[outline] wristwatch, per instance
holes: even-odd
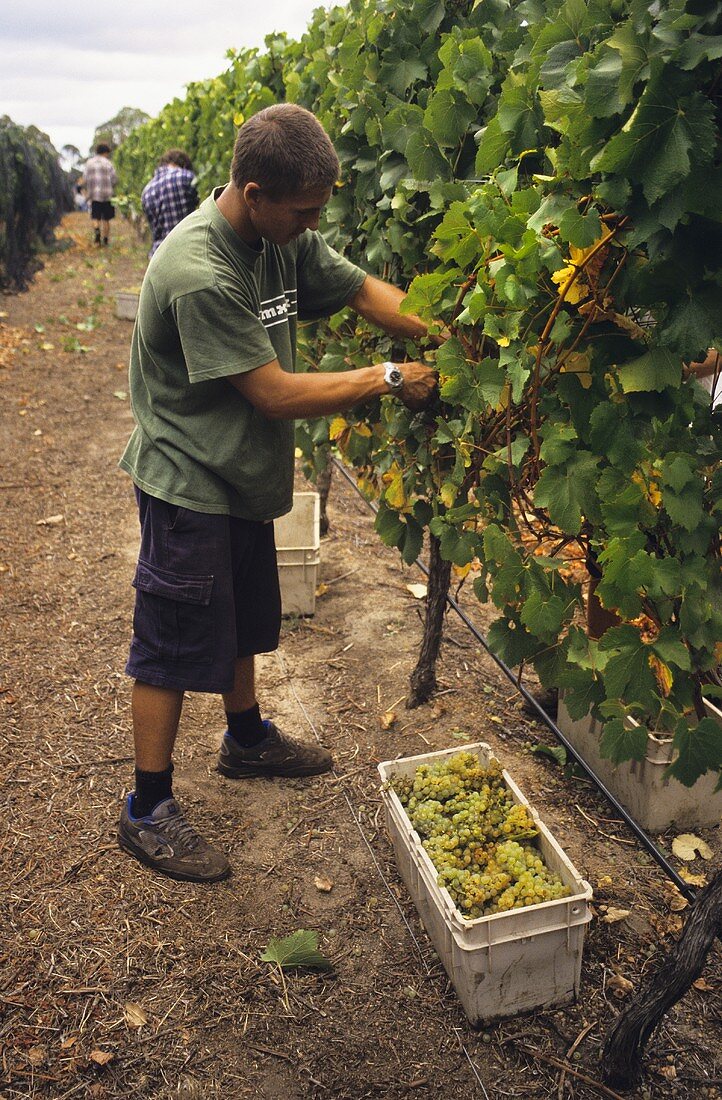
[[[387,361],[382,364],[384,368],[384,380],[390,387],[392,393],[398,395],[404,387],[404,375],[395,363]]]

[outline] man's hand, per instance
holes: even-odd
[[[720,367],[720,354],[713,348],[709,348],[706,356],[704,360],[700,362],[694,362],[684,365],[685,370],[688,375],[692,374],[698,378],[704,378],[711,377],[719,373]]]
[[[437,372],[426,364],[416,361],[397,364],[404,377],[404,384],[399,396],[401,401],[412,411],[419,411],[425,408],[431,400],[437,388],[438,380]]]

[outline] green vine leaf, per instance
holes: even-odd
[[[687,787],[691,787],[697,780],[709,770],[722,770],[722,728],[713,718],[704,718],[693,728],[685,720],[680,721],[675,731],[673,745],[678,756],[665,771],[665,775],[676,778]]]
[[[680,97],[678,90],[679,84],[669,72],[660,72],[646,89],[628,124],[608,142],[605,148],[592,162],[595,171],[623,174],[642,185],[648,204],[652,204],[686,178],[690,170],[690,152],[694,144],[698,155],[705,161],[711,157],[714,134],[711,105],[700,96]]]
[[[451,179],[452,175],[451,166],[441,151],[435,137],[426,127],[422,127],[410,137],[405,151],[405,155],[411,170],[417,180]]]
[[[548,467],[543,471],[537,484],[534,496],[535,504],[539,507],[548,508],[551,520],[564,531],[574,535],[581,531],[582,518],[588,502],[593,493],[597,469],[600,459],[589,452],[578,451],[565,464]]]
[[[275,963],[282,968],[294,968],[298,967],[328,970],[333,968],[333,963],[318,950],[318,935],[317,931],[299,930],[283,938],[271,938],[265,951],[261,956],[262,961]]]
[[[612,719],[604,724],[600,745],[601,756],[611,760],[615,764],[619,764],[631,759],[639,761],[644,760],[647,750],[648,733],[646,727],[640,726],[627,727],[622,719]]]
[[[664,348],[653,348],[638,358],[624,364],[617,369],[623,390],[626,394],[647,391],[660,391],[669,386],[678,386],[681,375],[681,362],[672,352]]]
[[[562,238],[577,248],[587,248],[593,245],[601,236],[601,220],[598,212],[594,209],[587,214],[582,214],[576,207],[566,211],[559,222],[559,231]]]

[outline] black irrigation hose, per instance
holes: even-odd
[[[568,754],[585,773],[628,826],[642,846],[664,871],[687,900],[691,902],[695,899],[696,891],[684,881],[668,861],[665,855],[617,800],[601,780],[571,744],[554,721],[546,712],[531,693],[523,686],[510,668],[494,653],[485,637],[480,633],[453,597],[447,593],[446,601],[480,644],[563,746]],[[344,464],[334,457],[333,462],[345,478],[372,511],[377,512],[379,507],[366,499]],[[428,578],[429,572],[428,567],[418,557],[415,563]]]

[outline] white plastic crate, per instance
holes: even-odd
[[[641,761],[632,760],[616,765],[609,759],[602,756],[600,750],[601,726],[590,714],[577,721],[571,718],[560,694],[557,724],[571,744],[643,829],[653,832],[663,832],[674,824],[679,829],[702,828],[717,825],[722,817],[722,791],[716,790],[718,774],[710,771],[702,775],[692,787],[686,787],[677,780],[665,778],[663,773],[674,758],[672,735],[648,732],[646,755]],[[722,725],[722,712],[708,700],[704,700],[707,714]],[[628,715],[625,722],[630,729],[638,724]]]
[[[137,314],[139,299],[139,293],[132,291],[118,291],[115,296],[115,312],[117,317],[131,320],[135,320]]]
[[[274,525],[283,614],[310,616],[315,613],[315,597],[320,565],[320,502],[318,493],[312,491],[294,492],[292,512],[276,520]]]
[[[438,872],[427,854],[396,793],[386,784],[395,776],[412,776],[419,765],[441,761],[463,751],[472,752],[486,765],[494,758],[487,743],[474,744],[379,764],[378,769],[384,784],[382,792],[387,822],[399,870],[471,1024],[479,1025],[526,1011],[571,1001],[578,995],[585,928],[591,917],[589,902],[593,893],[505,770],[502,774],[515,802],[527,806],[539,831],[538,844],[546,866],[572,890],[567,897],[468,921],[456,907],[447,889],[438,885]]]

